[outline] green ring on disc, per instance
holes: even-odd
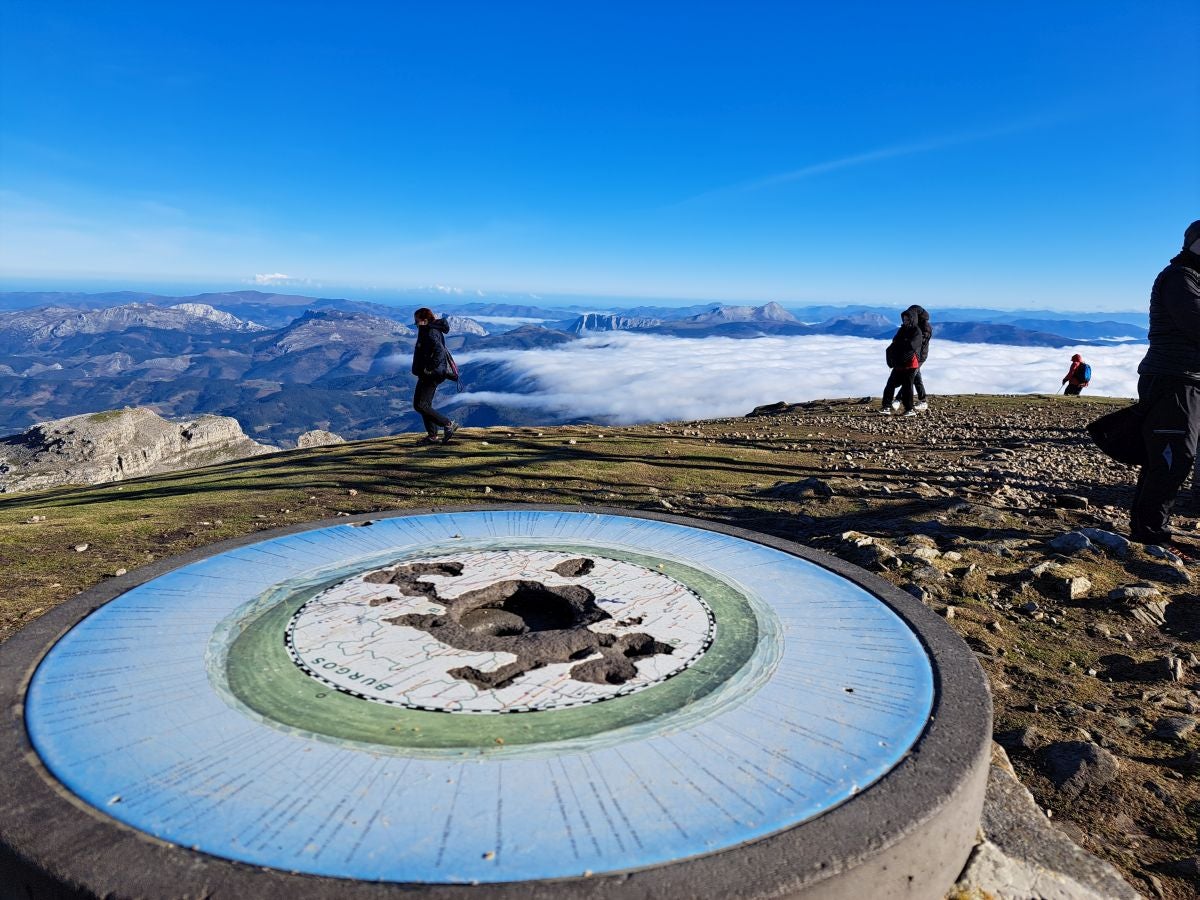
[[[422,754],[502,753],[532,745],[580,741],[603,735],[607,744],[641,724],[680,712],[712,705],[723,688],[758,656],[761,663],[737,692],[762,682],[778,655],[779,633],[768,608],[725,581],[683,563],[605,547],[535,543],[530,548],[602,556],[639,565],[669,576],[695,592],[711,608],[717,625],[712,645],[691,666],[659,684],[635,693],[577,707],[510,714],[465,715],[379,704],[342,693],[306,675],[288,655],[284,636],[291,618],[304,603],[326,589],[350,576],[345,573],[320,581],[278,586],[219,630],[209,654],[211,675],[219,691],[269,724],[321,738]],[[430,547],[390,557],[388,563],[431,556]]]

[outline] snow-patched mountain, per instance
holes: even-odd
[[[474,319],[465,316],[453,315],[448,315],[445,317],[450,329],[450,334],[485,336],[490,332]]]
[[[231,314],[207,304],[192,302],[187,302],[173,305],[169,309],[181,311],[197,320],[209,322],[218,327],[231,330],[262,330],[266,328],[248,320],[242,320]]]
[[[137,327],[186,332],[192,334],[207,334],[221,331],[244,332],[264,330],[263,326],[244,320],[205,304],[185,303],[164,307],[143,303],[132,303],[124,305],[93,310],[83,310],[60,307],[49,307],[0,314],[0,329],[34,342],[67,338],[81,334],[98,334],[125,331]]]

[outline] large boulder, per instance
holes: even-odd
[[[335,433],[325,430],[315,429],[302,433],[297,439],[297,448],[304,449],[345,443],[345,439]]]
[[[36,425],[23,433],[0,440],[0,493],[37,490],[72,484],[92,485],[152,474],[218,463],[276,451],[275,447],[260,444],[246,435],[234,418],[208,415],[184,422],[168,421],[147,408],[131,408],[73,416]]]
[[[1063,741],[1049,745],[1043,752],[1043,768],[1065,799],[1072,800],[1087,790],[1102,787],[1117,777],[1120,765],[1115,756],[1103,747],[1087,741]]]
[[[1114,867],[1078,846],[1045,816],[1028,790],[1018,780],[1003,750],[995,745],[981,824],[981,841],[975,848],[952,896],[963,897],[984,897],[1007,900],[1141,900],[1138,892],[1125,881]]]

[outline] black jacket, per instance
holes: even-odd
[[[919,363],[924,364],[928,355],[929,344],[932,337],[932,328],[929,322],[929,314],[924,308],[914,303],[901,316],[903,322],[910,322],[916,324],[922,335],[921,347],[918,353]]]
[[[1157,277],[1151,292],[1149,315],[1149,349],[1138,368],[1139,374],[1169,375],[1200,383],[1200,256],[1184,249]]]
[[[444,335],[449,332],[449,325],[445,319],[436,319],[429,325],[419,325],[417,339],[415,344],[411,373],[419,377],[435,377],[441,380],[445,379],[449,371],[448,352],[445,346]]]
[[[886,361],[889,367],[905,369],[915,367],[911,364],[915,356],[920,362],[923,346],[927,349],[924,336],[917,323],[917,316],[909,310],[905,310],[901,315],[902,324],[895,334],[886,352]]]

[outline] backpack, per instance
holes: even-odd
[[[450,351],[447,348],[446,353],[445,379],[456,383],[457,391],[461,394],[463,387],[460,377],[460,371]]]
[[[1086,384],[1090,382],[1092,374],[1092,369],[1090,365],[1084,362],[1079,373],[1079,377],[1084,384]]]
[[[892,343],[885,349],[885,360],[888,368],[913,369],[919,368],[920,362],[918,356],[912,352],[909,347]]]
[[[1118,462],[1133,466],[1144,465],[1148,462],[1146,447],[1142,432],[1142,427],[1148,411],[1146,407],[1139,402],[1106,415],[1086,426],[1087,430],[1095,443],[1103,452]]]

